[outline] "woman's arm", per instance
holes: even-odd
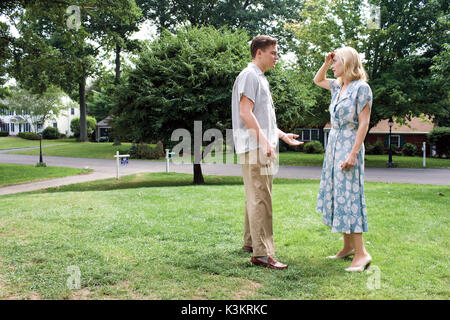
[[[325,89],[330,90],[330,79],[326,79],[326,74],[333,62],[333,58],[334,54],[333,52],[328,54],[325,58],[325,62],[324,63],[321,67],[316,74],[314,78],[314,83],[319,86]]]
[[[366,135],[369,127],[370,117],[370,112],[369,101],[360,113],[358,117],[359,125],[358,130],[356,135],[356,139],[352,149],[350,153],[347,157],[345,161],[341,165],[342,170],[351,168],[356,165],[357,160],[357,156],[359,152]]]

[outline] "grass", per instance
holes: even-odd
[[[80,158],[90,158],[111,159],[117,150],[122,154],[128,153],[132,143],[123,143],[119,146],[114,146],[110,143],[75,142],[75,140],[65,139],[62,140],[49,140],[45,142],[48,144],[54,144],[63,143],[63,145],[45,148],[43,151],[44,155],[49,156],[71,157]],[[284,152],[279,154],[279,164],[290,166],[322,166],[323,162],[323,154],[311,154],[296,152]],[[423,161],[421,157],[393,156],[393,160],[399,168],[423,168]],[[388,157],[387,155],[366,155],[365,167],[378,167],[385,168]],[[450,168],[450,159],[445,159],[427,158],[427,164],[426,168]],[[12,151],[7,153],[27,155],[39,155],[39,149],[30,150]],[[211,162],[212,153],[203,162]],[[234,163],[238,163],[236,154],[234,156]],[[1,146],[2,140],[0,140],[0,149],[6,149]],[[9,146],[13,145],[13,140],[8,143]],[[17,139],[24,140],[19,138],[12,138],[8,137],[8,139]],[[21,142],[17,145],[20,145],[28,142]],[[158,161],[165,161],[163,158]],[[39,141],[36,145],[39,146]],[[226,163],[224,158],[223,163]]]
[[[131,143],[123,143],[118,146],[113,146],[113,143],[104,143],[82,142],[75,142],[73,143],[68,143],[58,146],[50,147],[43,149],[43,154],[47,156],[72,157],[75,158],[88,158],[109,159],[113,159],[113,155],[115,155],[117,150],[121,154],[127,154],[131,146]],[[30,150],[14,151],[8,153],[27,155],[39,155],[39,149],[34,149]]]
[[[5,164],[0,163],[0,186],[4,186],[19,183],[29,182],[42,180],[46,179],[57,178],[80,174],[92,171],[90,168],[89,170],[83,169],[74,168],[58,167],[36,167],[31,165],[27,165]]]
[[[449,217],[448,200],[450,188],[446,186],[400,184],[366,183],[366,195],[369,219],[369,233],[365,234],[366,245],[380,273],[380,289],[368,290],[368,284],[375,273],[348,274],[344,270],[352,260],[332,261],[325,258],[341,249],[341,235],[331,233],[314,211],[319,181],[275,179],[273,189],[275,247],[279,260],[289,264],[288,270],[278,271],[252,266],[249,254],[241,250],[245,196],[241,177],[225,177],[205,176],[206,185],[192,186],[192,175],[154,173],[122,177],[118,182],[113,179],[59,187],[37,192],[9,195],[0,198],[0,281],[0,290],[4,298],[15,299],[268,299],[449,299]],[[69,266],[77,266],[81,273],[81,288],[71,290],[67,286]]]
[[[0,150],[16,148],[39,147],[40,143],[39,140],[29,140],[18,137],[12,137],[0,137]],[[75,142],[75,139],[62,139],[52,140],[42,139],[42,146],[61,144],[65,144]]]
[[[279,165],[288,166],[322,166],[323,162],[324,154],[309,154],[301,152],[283,152],[279,154]],[[423,168],[423,159],[420,157],[393,156],[393,162],[396,163],[398,168]],[[386,155],[365,155],[365,167],[378,167],[385,168],[389,157]],[[426,168],[450,168],[450,159],[428,158],[426,160]],[[206,159],[206,162],[211,162],[212,157],[211,153]],[[235,157],[234,163],[237,163],[237,157]]]

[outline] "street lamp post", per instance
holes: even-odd
[[[40,158],[39,163],[43,163],[42,150],[42,133],[39,134],[40,138]]]
[[[42,150],[42,133],[43,132],[39,133],[40,141],[40,152],[39,163],[36,164],[36,167],[46,167],[46,165],[43,161]]]
[[[391,168],[395,166],[395,165],[392,161],[392,152],[391,139],[392,127],[394,123],[393,122],[392,118],[389,118],[388,124],[389,124],[390,131],[389,132],[389,159],[386,165],[387,165],[388,168]]]

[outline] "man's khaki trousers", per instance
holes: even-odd
[[[240,162],[242,166],[246,200],[244,230],[244,245],[249,246],[253,248],[253,256],[270,256],[274,254],[272,211],[272,199],[273,163],[270,163],[265,156],[262,156],[258,149],[240,155]]]

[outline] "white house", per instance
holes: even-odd
[[[70,124],[72,119],[80,116],[79,108],[68,107],[68,108],[61,111],[58,117],[54,118],[54,120],[46,121],[43,126],[39,125],[35,128],[27,112],[8,111],[0,108],[0,131],[9,132],[9,135],[17,135],[21,132],[42,132],[45,128],[49,126],[57,128],[60,133],[69,136],[73,134],[70,130]]]

